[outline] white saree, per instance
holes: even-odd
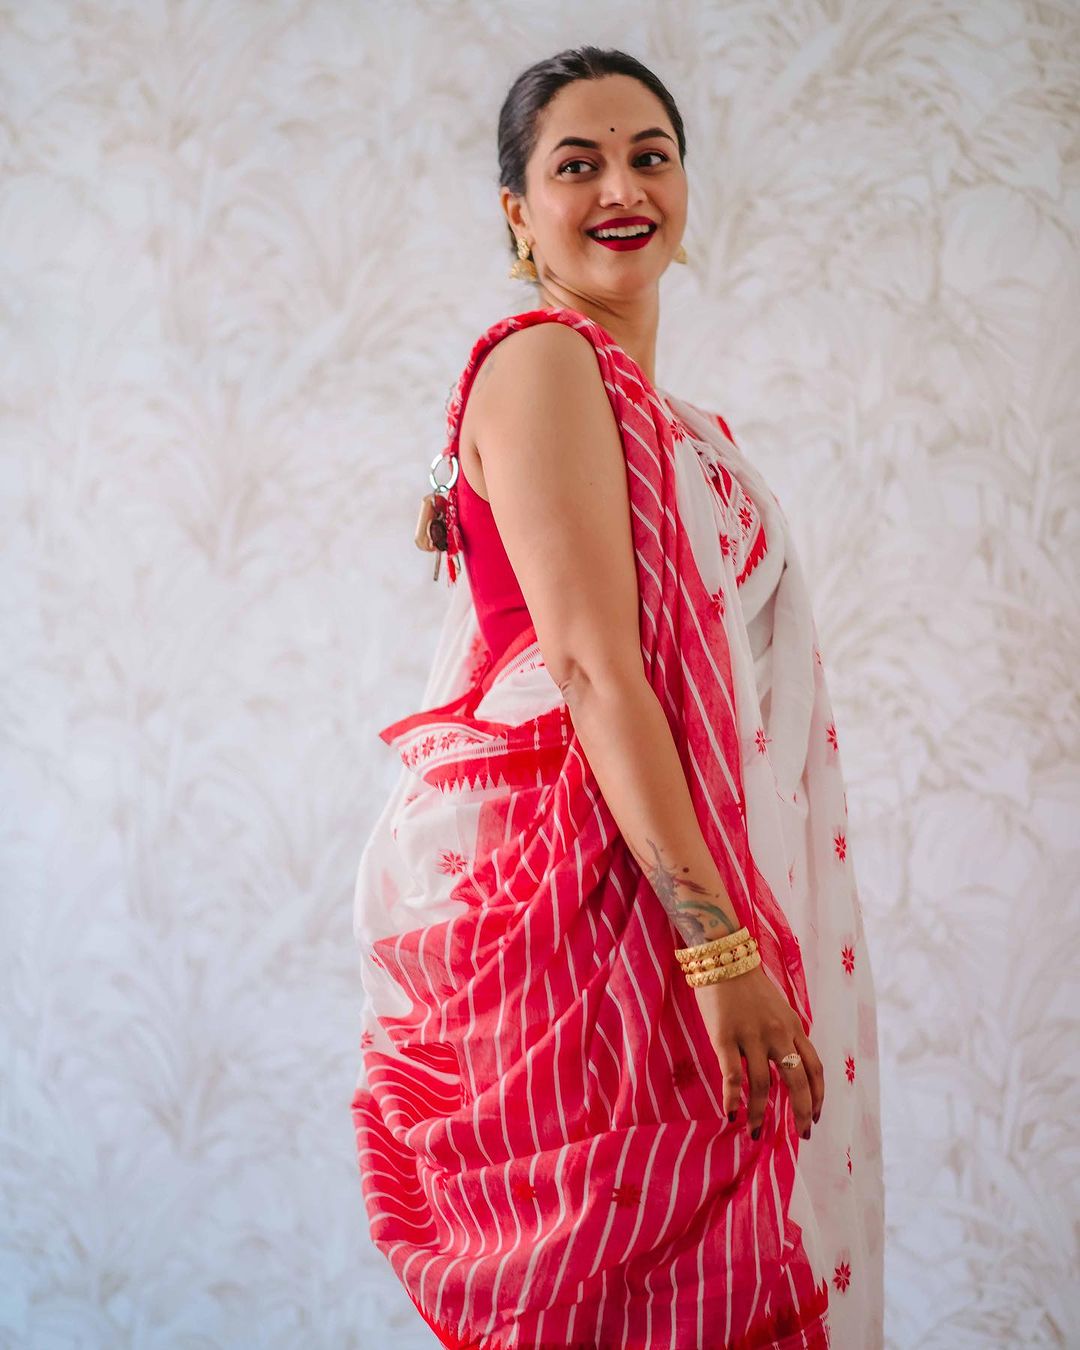
[[[797,1138],[784,1084],[773,1065],[766,1134],[755,1144],[720,1111],[720,1069],[671,948],[681,943],[614,827],[531,629],[494,663],[485,649],[468,585],[452,584],[420,709],[382,731],[404,766],[360,858],[353,908],[365,1000],[362,1062],[352,1106],[371,1234],[444,1344],[498,1349],[539,1344],[609,1346],[875,1350],[883,1345],[883,1194],[875,995],[851,855],[839,746],[808,591],[784,511],[719,417],[656,389],[600,325],[567,308],[500,319],[477,340],[448,410],[449,454],[454,454],[462,401],[483,357],[503,334],[531,322],[568,322],[593,342],[626,450],[642,611],[643,659],[679,738],[698,817],[741,918],[758,938],[764,966],[798,1011],[826,1069],[826,1105],[809,1142]]]

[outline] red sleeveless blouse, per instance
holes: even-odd
[[[495,661],[516,637],[532,623],[523,595],[499,533],[490,504],[468,482],[459,459],[459,471],[456,487],[458,524],[469,583],[481,633]]]

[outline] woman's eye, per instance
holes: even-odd
[[[565,162],[557,171],[560,176],[564,175],[566,170],[570,169],[574,165],[584,165],[588,168],[595,167],[588,161],[581,159],[574,160]],[[667,162],[668,156],[662,152],[656,151],[648,151],[638,156],[638,159],[643,159],[650,155],[654,155],[658,157],[661,162]],[[565,176],[580,176],[580,174],[574,173]]]

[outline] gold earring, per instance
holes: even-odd
[[[508,271],[508,276],[513,279],[521,279],[533,282],[539,279],[535,265],[530,256],[531,247],[523,237],[517,237],[517,259]]]
[[[686,252],[681,242],[673,256],[673,261],[680,263],[687,263],[688,260]]]

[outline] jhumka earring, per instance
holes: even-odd
[[[531,247],[523,237],[517,237],[517,251],[518,257],[509,270],[508,276],[513,279],[521,279],[533,282],[539,279],[535,265],[530,256]]]
[[[681,242],[673,256],[673,261],[680,263],[687,263],[688,260],[686,252]]]

